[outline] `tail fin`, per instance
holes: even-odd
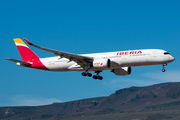
[[[21,56],[24,62],[34,62],[32,61],[37,60],[40,58],[25,44],[20,38],[17,38],[13,39]]]

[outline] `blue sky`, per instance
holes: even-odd
[[[146,0],[130,0],[126,1],[94,0],[89,1],[79,0],[71,0],[67,1],[59,0],[50,1],[46,0],[33,0],[29,1],[25,0],[0,0],[0,13],[1,17],[0,22],[0,37],[1,41],[0,48],[1,65],[0,72],[0,106],[32,106],[50,104],[54,102],[64,102],[81,99],[104,96],[107,96],[115,92],[116,90],[133,86],[144,86],[167,82],[176,82],[180,81],[180,59],[179,50],[180,42],[180,4],[179,0],[168,1],[164,0],[158,0],[154,1]],[[160,65],[153,66],[133,67],[132,70],[132,74],[128,76],[117,76],[109,71],[104,71],[100,74],[105,78],[101,81],[94,80],[91,78],[81,76],[81,72],[51,72],[21,67],[12,62],[4,60],[3,58],[12,58],[21,60],[19,53],[13,41],[13,38],[24,38],[24,37],[36,44],[41,46],[71,53],[77,54],[115,51],[139,49],[145,49],[154,48],[167,50],[169,52],[174,56],[176,60],[167,65],[165,74],[161,72],[162,66]],[[51,53],[30,47],[39,57],[48,57],[55,56]]]

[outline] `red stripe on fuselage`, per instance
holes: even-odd
[[[33,68],[45,70],[49,70],[40,60],[40,59],[36,60],[35,60],[31,66]]]

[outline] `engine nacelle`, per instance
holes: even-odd
[[[113,69],[112,72],[116,74],[114,75],[123,75],[123,76],[131,74],[131,67],[121,67],[123,68]]]
[[[109,68],[111,63],[110,60],[111,59],[94,59],[93,63],[92,64],[94,68]]]

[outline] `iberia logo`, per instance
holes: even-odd
[[[129,55],[142,54],[142,51],[140,50],[138,51],[129,51],[121,52],[117,52],[117,55]]]
[[[94,65],[103,65],[103,61],[102,63],[94,63]]]

